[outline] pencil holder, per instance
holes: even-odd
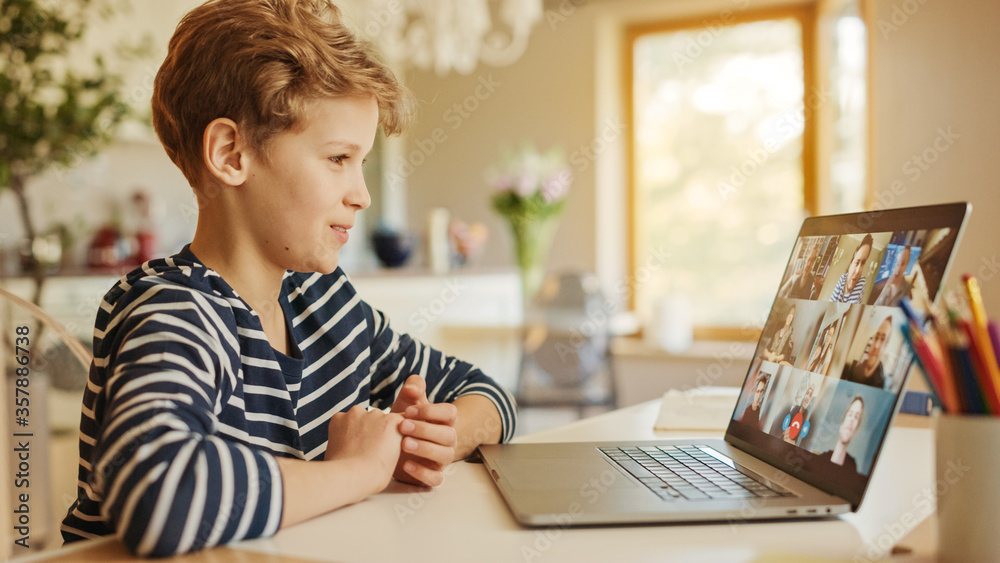
[[[936,475],[939,560],[944,563],[1000,562],[1000,536],[994,527],[1000,519],[1000,483],[998,471],[1000,467],[1000,417],[989,415],[955,415],[939,414],[934,417],[936,444]]]

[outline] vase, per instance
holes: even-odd
[[[545,263],[558,222],[556,216],[534,218],[514,217],[508,217],[514,240],[516,258],[520,273],[524,306],[528,307],[541,289],[545,275]]]
[[[414,242],[411,237],[399,232],[384,230],[376,230],[372,236],[373,250],[380,263],[387,268],[398,268],[404,266],[409,259],[415,246]]]

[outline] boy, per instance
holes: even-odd
[[[148,262],[122,279],[104,298],[95,327],[95,358],[82,410],[78,498],[62,524],[67,541],[115,533],[135,554],[160,556],[260,536],[360,500],[384,488],[392,478],[433,487],[443,482],[442,468],[484,444],[511,438],[516,416],[512,398],[479,370],[392,331],[383,315],[360,300],[336,260],[358,212],[371,204],[360,169],[380,123],[388,134],[398,133],[410,117],[408,96],[389,71],[345,30],[329,0],[212,0],[188,14],[179,24],[154,85],[153,124],[169,156],[182,170],[198,196],[200,211],[194,241],[177,256]]]

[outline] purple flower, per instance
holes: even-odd
[[[496,174],[492,182],[494,190],[499,192],[512,190],[514,182],[512,177],[508,174],[504,173]]]
[[[568,192],[573,178],[571,170],[567,167],[563,167],[558,170],[547,177],[542,185],[542,195],[546,202],[550,203],[558,200],[564,197]]]
[[[566,162],[560,149],[553,149],[545,153],[540,153],[528,144],[517,151],[508,151],[496,166],[487,171],[486,177],[498,195],[508,193],[520,199],[528,199],[540,194],[545,204],[552,204],[564,198],[568,192],[573,179],[572,171]]]
[[[522,197],[529,197],[536,191],[538,183],[538,179],[536,175],[528,170],[521,173],[515,188],[518,195]]]

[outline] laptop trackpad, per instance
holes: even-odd
[[[575,490],[588,485],[609,488],[629,488],[639,486],[602,459],[590,460],[557,458],[549,459],[527,459],[523,458],[515,461],[496,460],[498,467],[512,488],[522,490]]]

